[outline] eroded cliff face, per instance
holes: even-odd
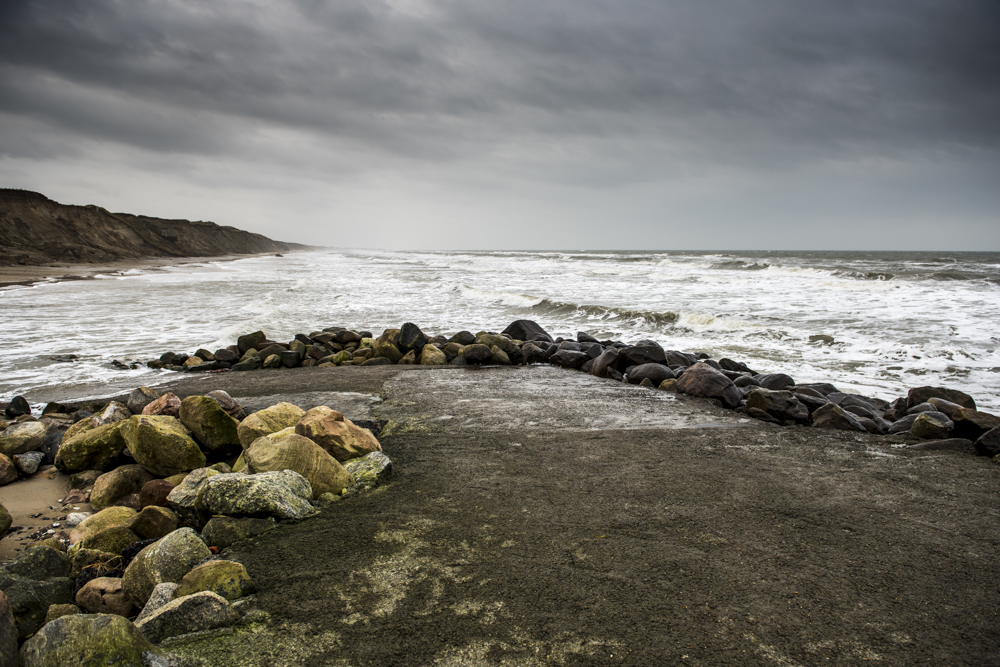
[[[210,256],[290,251],[307,248],[303,245],[276,241],[261,235],[209,222],[164,219],[121,213],[112,213],[98,206],[77,206],[60,204],[38,193],[21,190],[0,189],[0,264],[43,264],[52,262],[91,263],[151,257]]]

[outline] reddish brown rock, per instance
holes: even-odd
[[[693,396],[719,399],[725,407],[732,409],[738,406],[742,397],[740,392],[728,377],[705,363],[699,362],[689,367],[677,381],[676,386],[676,391]]]
[[[167,392],[144,407],[142,411],[142,415],[158,415],[179,417],[181,406],[181,401],[175,394]]]
[[[339,462],[362,456],[375,451],[382,451],[379,442],[369,430],[357,426],[340,413],[325,406],[318,406],[306,412],[295,427],[295,433],[308,438],[325,450]]]
[[[86,583],[77,593],[75,601],[78,606],[91,613],[98,613],[113,614],[128,617],[131,613],[133,606],[132,602],[127,598],[122,589],[122,579],[114,577],[98,577]]]
[[[4,486],[13,482],[19,478],[18,472],[16,467],[12,460],[3,454],[0,454],[0,486]]]
[[[163,479],[154,479],[144,484],[139,492],[139,503],[141,508],[152,506],[168,507],[167,498],[171,490],[175,489],[175,485]]]

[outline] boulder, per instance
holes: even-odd
[[[955,436],[962,438],[969,439],[974,441],[989,430],[1000,427],[1000,418],[992,414],[968,408],[960,408],[947,415],[953,420]]]
[[[174,594],[179,585],[178,583],[170,582],[165,582],[155,586],[146,604],[136,618],[135,621],[137,623],[143,620],[174,599]]]
[[[324,449],[307,437],[293,433],[286,435],[275,434],[259,438],[244,453],[249,471],[256,473],[289,470],[299,473],[311,484],[314,499],[323,493],[339,494],[346,488],[354,483],[354,478],[341,466],[339,462]]]
[[[206,488],[207,479],[222,473],[210,468],[199,468],[188,474],[181,483],[171,490],[167,497],[167,503],[178,515],[184,522],[200,528],[209,519],[200,502],[200,496]]]
[[[19,476],[18,469],[11,459],[0,453],[0,486],[5,486],[18,480]]]
[[[70,551],[75,551],[82,549],[93,550],[113,554],[120,555],[130,546],[141,541],[140,537],[128,528],[124,526],[113,526],[89,535],[75,543]]]
[[[846,411],[838,405],[832,402],[824,405],[813,412],[812,417],[812,426],[819,428],[830,428],[842,430],[867,432],[867,429],[861,424],[856,416]]]
[[[143,485],[139,492],[139,500],[140,508],[144,508],[150,506],[155,506],[168,507],[167,498],[169,494],[176,486],[163,479],[154,479]]]
[[[238,421],[242,421],[247,416],[242,406],[226,392],[221,390],[214,390],[204,394],[209,398],[215,400],[226,413]]]
[[[257,331],[252,333],[246,334],[238,337],[237,342],[237,346],[238,350],[241,355],[246,354],[247,351],[256,349],[257,346],[265,342],[267,338],[263,331]]]
[[[522,363],[529,364],[542,363],[545,359],[545,350],[531,342],[527,342],[521,347]]]
[[[369,489],[387,480],[393,474],[393,463],[382,451],[370,453],[362,457],[352,459],[344,463],[344,467],[352,476],[355,480],[355,484],[351,487],[351,491]]]
[[[142,414],[145,407],[154,401],[159,397],[159,393],[148,387],[142,386],[133,390],[128,397],[126,405],[132,414]]]
[[[435,346],[430,344],[425,344],[421,350],[419,361],[420,365],[447,365],[447,359],[446,354]]]
[[[34,547],[26,551],[0,571],[0,589],[5,593],[17,630],[18,639],[23,639],[40,628],[50,605],[70,602],[74,592],[74,581],[63,574],[68,574],[68,560],[66,555],[47,547]],[[51,560],[57,556],[63,559],[58,562]]]
[[[158,648],[152,645],[129,620],[121,616],[110,614],[74,614],[60,617],[50,622],[22,646],[20,656],[23,667],[64,667],[68,666],[139,667],[150,664],[146,658],[151,655],[162,655]]]
[[[417,360],[416,351],[410,350],[404,354],[402,358],[397,362],[400,365],[415,365],[418,363]]]
[[[21,396],[14,396],[12,398],[4,409],[4,414],[10,419],[14,419],[19,416],[31,414],[31,409],[29,404],[25,398]]]
[[[993,457],[1000,455],[1000,427],[989,430],[979,437],[975,442],[975,446],[978,453],[982,455]],[[1,536],[3,531],[0,531]]]
[[[909,433],[911,437],[923,439],[934,440],[947,439],[951,434],[954,424],[945,417],[936,417],[943,413],[927,412],[923,412],[917,415],[911,426]]]
[[[893,422],[888,430],[889,434],[909,432],[913,424],[920,415],[926,413],[919,412],[902,417]],[[938,420],[950,421],[944,413],[934,412],[926,412]]]
[[[373,348],[375,357],[388,359],[392,363],[397,363],[403,358],[403,353],[397,345],[400,329],[387,329],[374,341]]]
[[[275,528],[277,524],[273,519],[264,519],[248,517],[238,517],[214,516],[207,522],[201,533],[202,538],[209,547],[214,546],[220,549],[224,549],[236,543],[256,536]]]
[[[780,423],[788,422],[801,423],[808,423],[810,415],[808,409],[792,392],[783,390],[770,390],[763,388],[756,388],[749,391],[746,396],[748,415],[750,409],[758,409],[773,417]]]
[[[677,381],[676,386],[676,391],[694,396],[709,398],[717,398],[722,402],[723,406],[731,409],[737,407],[740,403],[742,396],[739,390],[727,376],[703,362],[698,362],[689,367]]]
[[[263,368],[279,368],[281,365],[281,358],[276,354],[272,354],[264,357],[262,365]]]
[[[585,352],[568,349],[560,349],[548,358],[549,362],[560,367],[571,369],[577,369],[581,367],[590,360],[590,356]]]
[[[100,414],[94,416],[98,421],[99,425],[111,424],[124,421],[131,417],[132,413],[125,404],[115,401],[110,401]]]
[[[474,343],[463,347],[460,356],[465,358],[467,364],[488,364],[492,358],[492,352],[490,347],[480,343]]]
[[[462,346],[473,344],[476,340],[476,336],[469,331],[463,330],[452,336],[449,340],[450,343],[455,343]]]
[[[941,398],[953,403],[975,410],[976,406],[974,399],[966,393],[956,390],[940,387],[923,386],[921,387],[910,389],[907,395],[907,407],[911,407],[918,404],[928,401],[931,397]]]
[[[253,516],[264,517],[271,516],[281,519],[300,519],[311,515],[316,511],[309,501],[313,496],[311,487],[306,479],[294,471],[285,470],[278,472],[268,472],[251,475],[240,473],[221,474],[209,479],[202,499],[205,509],[212,513],[230,516]]]
[[[144,508],[137,514],[130,519],[125,526],[143,540],[154,539],[159,539],[171,533],[179,528],[181,521],[179,515],[170,508],[152,505]]]
[[[512,365],[511,360],[507,353],[498,346],[495,345],[491,347],[491,358],[489,363],[492,365]]]
[[[110,424],[102,425],[86,430],[63,440],[56,455],[54,463],[61,472],[69,474],[91,469],[108,470],[125,449],[126,444],[121,427],[129,422],[116,422]],[[71,436],[72,429],[66,432],[66,436]]]
[[[245,567],[238,562],[222,560],[217,560],[204,563],[196,567],[183,577],[174,594],[175,599],[205,591],[210,591],[217,594],[230,601],[256,593],[256,588]]]
[[[37,472],[41,464],[45,459],[45,453],[38,451],[30,451],[23,453],[13,455],[12,460],[15,466],[23,476],[29,476]]]
[[[639,384],[648,378],[654,387],[658,387],[665,380],[670,379],[675,377],[674,373],[665,365],[658,363],[647,363],[630,368],[627,375],[629,384]]]
[[[145,469],[158,476],[167,476],[204,467],[206,459],[187,429],[177,418],[163,415],[151,416],[142,415],[132,417],[122,425],[121,429],[127,448],[134,459]]]
[[[612,347],[607,347],[599,356],[595,358],[589,370],[590,374],[599,377],[607,377],[608,368],[613,368],[617,367],[620,354],[618,348]],[[670,377],[674,377],[672,371]]]
[[[207,591],[174,599],[134,625],[150,642],[159,643],[170,637],[232,625],[238,618],[227,600],[215,593]]]
[[[301,408],[286,402],[282,402],[249,415],[249,416],[240,423],[237,430],[239,440],[244,450],[259,438],[296,425],[305,413]]]
[[[211,556],[211,552],[195,531],[190,528],[180,528],[140,551],[127,567],[123,576],[123,586],[127,596],[136,606],[143,607],[156,585],[166,582],[178,583],[195,565]]]
[[[47,547],[38,546],[30,547],[20,554],[12,561],[4,566],[4,570],[8,573],[40,581],[61,577],[69,576],[71,568],[70,559],[68,555],[60,551]]]
[[[43,625],[63,616],[83,613],[81,609],[74,604],[70,603],[64,604],[55,604],[50,606],[46,613],[46,616]]]
[[[253,355],[248,358],[240,361],[232,366],[230,370],[235,372],[250,371],[261,369],[263,365],[261,360],[257,355]]]
[[[779,373],[777,374],[763,374],[755,375],[754,379],[758,381],[759,385],[765,389],[776,391],[785,390],[795,385],[795,381],[789,376],[785,374]]]
[[[26,421],[11,425],[0,433],[0,453],[8,457],[27,452],[40,449],[44,442],[47,434],[47,428],[44,423],[37,421]]]
[[[673,368],[678,367],[687,368],[698,362],[697,357],[686,353],[674,350],[666,350],[665,353],[666,359],[665,364]]]
[[[382,452],[382,447],[370,430],[358,426],[338,412],[325,406],[318,406],[306,412],[295,426],[295,432],[308,438],[324,449],[334,458],[341,462],[374,452]]]
[[[18,635],[17,628],[9,602],[5,594],[0,589],[0,667],[18,667],[17,653],[18,647]]]
[[[620,350],[620,356],[625,359],[625,363],[629,366],[637,366],[652,363],[667,365],[667,356],[665,351],[658,343],[648,340],[643,340],[632,346],[626,347]]]
[[[69,539],[71,543],[75,543],[110,528],[118,526],[125,526],[137,513],[135,509],[115,506],[102,510],[80,522],[70,533]]]
[[[122,579],[115,577],[98,577],[85,583],[76,594],[75,601],[80,608],[90,613],[99,614],[114,614],[126,617],[131,615],[133,604],[122,591]]]
[[[207,396],[188,396],[182,400],[179,418],[182,424],[191,431],[193,437],[201,446],[210,451],[228,451],[240,448],[240,442],[237,432],[239,422],[224,410],[218,401]]]
[[[94,484],[90,499],[90,503],[95,510],[101,510],[116,504],[127,496],[138,493],[146,483],[152,480],[153,476],[140,465],[133,464],[120,466],[98,477]]]
[[[396,345],[400,351],[421,351],[424,346],[428,344],[428,338],[415,323],[407,322],[402,325],[397,336]]]
[[[553,339],[542,327],[535,322],[530,320],[516,320],[506,327],[501,333],[508,335],[514,340],[527,341],[542,341],[552,343]]]
[[[930,405],[932,409],[943,413],[953,420],[958,412],[963,409],[970,410],[970,408],[966,408],[956,403],[937,397],[931,397],[926,401],[926,405]]]
[[[145,406],[141,412],[142,415],[158,416],[167,416],[178,417],[181,406],[181,400],[174,394],[169,392],[160,396]]]

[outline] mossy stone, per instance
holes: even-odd
[[[239,447],[240,443],[237,432],[238,422],[231,416],[224,411],[217,401],[207,396],[188,396],[182,400],[179,417],[183,425],[190,430],[195,440],[209,451],[222,451]]]
[[[54,459],[55,466],[63,473],[70,474],[91,469],[108,470],[116,458],[121,455],[126,446],[121,425],[128,422],[116,422],[85,430],[69,439],[64,438]]]
[[[130,507],[113,506],[100,511],[87,518],[74,528],[70,534],[70,541],[75,543],[111,527],[118,526],[123,526],[138,512]]]
[[[250,415],[238,425],[238,435],[242,448],[247,449],[256,439],[295,425],[305,413],[301,408],[286,402],[282,402],[259,411]]]
[[[142,539],[135,532],[124,526],[114,526],[93,534],[73,545],[69,552],[73,552],[83,549],[95,550],[118,555],[127,547]]]
[[[42,628],[21,647],[20,656],[23,667],[64,667],[68,665],[112,667],[137,667],[148,663],[143,658],[146,653],[162,655],[161,651],[149,642],[137,628],[125,617],[109,614],[71,614],[56,618]]]
[[[159,415],[137,415],[124,422],[121,428],[125,443],[136,462],[155,475],[164,477],[204,467],[206,460],[197,443],[192,439],[188,430],[177,418]]]
[[[205,563],[196,567],[184,576],[174,594],[174,599],[204,591],[211,591],[230,601],[255,593],[256,588],[245,567],[240,563],[232,561],[220,560]]]

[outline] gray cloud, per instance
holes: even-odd
[[[0,155],[12,160],[76,153],[89,142],[121,146],[122,150],[183,155],[229,165],[237,182],[240,162],[262,170],[303,172],[314,178],[356,179],[366,173],[418,173],[444,192],[449,184],[479,179],[499,190],[523,188],[522,182],[604,189],[729,178],[735,169],[747,178],[811,171],[824,178],[832,166],[849,164],[877,176],[885,165],[947,164],[960,171],[1000,173],[1000,4],[993,0],[885,0],[881,2],[798,0],[688,2],[563,0],[544,2],[428,2],[409,0],[355,3],[302,0],[292,3],[212,2],[8,2],[0,6],[0,114],[13,121],[0,125]],[[25,128],[42,126],[45,136],[24,140]],[[979,198],[996,203],[984,189]]]

